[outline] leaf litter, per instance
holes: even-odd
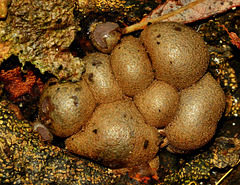
[[[209,17],[226,11],[235,7],[240,6],[240,0],[179,0],[177,1],[173,0],[169,0],[164,3],[160,5],[148,15],[142,19],[139,23],[132,25],[123,29],[123,33],[125,34],[138,30],[142,29],[148,25],[150,23],[154,23],[162,21],[167,21],[184,23],[184,24],[193,22],[198,20],[205,19]]]

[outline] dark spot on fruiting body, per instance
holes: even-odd
[[[181,28],[179,27],[174,27],[174,30],[179,31],[181,31]]]
[[[88,80],[91,82],[93,82],[93,73],[89,73],[88,76]]]
[[[125,119],[127,116],[127,114],[125,112],[123,116]]]
[[[94,128],[93,133],[97,134],[97,129],[95,129]]]
[[[160,38],[161,36],[161,34],[159,34],[155,37]]]
[[[148,22],[147,25],[148,26],[152,24],[151,22]]]
[[[170,61],[170,64],[172,64],[172,61]]]
[[[160,108],[158,111],[161,112]]]
[[[144,149],[147,149],[149,142],[150,141],[146,140],[144,142]]]
[[[78,106],[79,103],[78,98],[77,96],[71,96],[71,98],[75,101],[73,102],[75,106]]]
[[[51,86],[55,85],[57,82],[51,82],[47,85]]]
[[[101,65],[102,64],[104,64],[100,61],[93,61],[92,64],[92,66],[96,66],[97,67]]]
[[[159,43],[161,42],[157,42],[157,45],[161,44]]]
[[[83,89],[80,87],[76,87],[78,88],[75,88],[76,93],[77,91],[81,91]]]
[[[58,68],[59,71],[63,69],[63,66],[61,64]]]

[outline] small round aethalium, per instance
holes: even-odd
[[[140,42],[139,39],[132,36],[127,36],[122,39],[120,44],[117,45],[113,50],[110,57],[111,61],[111,66],[115,77],[120,86],[125,94],[132,97],[133,96],[147,88],[152,82],[154,76],[152,68],[151,63],[145,50],[145,49]]]
[[[108,103],[121,99],[123,95],[122,90],[119,86],[113,74],[111,67],[110,61],[110,57],[107,55],[102,53],[96,52],[97,53],[92,53],[83,58],[84,63],[85,62],[86,66],[86,70],[84,74],[83,75],[84,80],[86,81],[91,92],[92,92],[95,99],[97,103],[101,104],[102,103]]]
[[[132,168],[144,164],[148,164],[155,157],[159,150],[160,137],[157,128],[161,128],[161,133],[165,133],[164,143],[168,143],[167,148],[171,152],[183,153],[200,148],[208,142],[214,134],[219,120],[225,107],[225,96],[221,87],[207,71],[209,56],[207,47],[201,37],[190,28],[184,25],[166,22],[151,25],[142,32],[140,39],[132,36],[126,36],[115,47],[110,55],[99,53],[89,54],[82,59],[86,65],[86,70],[81,81],[77,83],[65,83],[53,85],[45,89],[40,99],[39,108],[40,120],[56,135],[64,137],[70,136],[66,141],[66,148],[72,152],[92,159],[111,168]]]
[[[158,128],[162,128],[168,125],[175,115],[177,110],[178,110],[179,100],[179,94],[176,88],[162,81],[154,81],[149,87],[134,97],[134,102],[139,110],[146,120],[147,123],[153,125],[153,126]]]
[[[50,86],[44,90],[40,98],[39,105],[39,111],[40,119],[53,134],[60,137],[67,137],[74,134],[79,131],[92,114],[94,109],[96,105],[96,102],[91,92],[87,86],[86,82],[82,80],[82,81],[75,83],[71,83],[69,82],[61,84],[57,84]]]

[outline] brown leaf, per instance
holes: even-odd
[[[237,6],[240,6],[240,1],[238,0],[180,0],[176,1],[172,0],[170,0],[165,3],[161,5],[150,14],[144,19],[152,19],[169,13],[177,9],[178,9],[182,8],[181,12],[166,19],[164,20],[169,21],[171,21],[184,23],[188,23],[207,18],[213,15],[227,11],[227,10]]]
[[[167,21],[185,23],[183,24],[188,23],[207,18],[213,15],[224,12],[230,9],[235,7],[240,6],[240,1],[238,0],[179,0],[177,1],[173,0],[169,0],[164,3],[165,4],[160,5],[147,16],[143,18],[141,22],[125,28],[123,31],[124,34],[132,32],[137,30],[142,29],[149,23],[154,23],[162,21]]]

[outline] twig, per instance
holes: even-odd
[[[215,183],[215,185],[219,185],[224,179],[225,177],[226,179],[226,176],[232,172],[234,168],[235,167],[232,168],[227,172],[225,174],[220,180],[219,178],[219,181]],[[239,160],[236,165],[235,168],[240,162],[240,160]]]
[[[154,23],[159,22],[163,20],[173,16],[177,14],[179,14],[196,5],[205,1],[206,0],[197,0],[188,4],[187,5],[175,10],[168,13],[159,17],[152,19],[146,19],[140,22],[124,28],[122,30],[122,34],[127,34],[138,30],[143,29],[150,23]]]

